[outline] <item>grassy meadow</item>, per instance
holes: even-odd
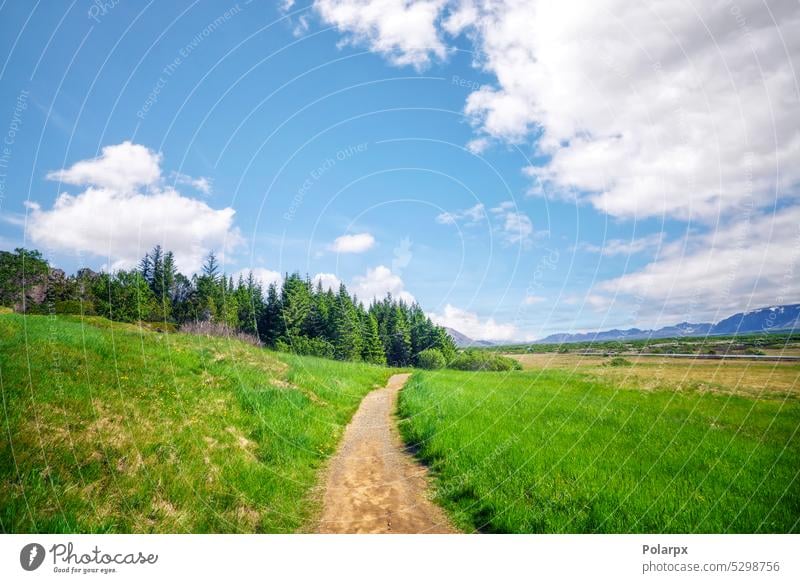
[[[634,532],[719,533],[800,532],[800,400],[796,391],[799,366],[782,364],[775,378],[794,379],[792,384],[769,388],[770,363],[765,370],[726,371],[733,376],[715,377],[711,368],[698,367],[684,385],[675,384],[686,374],[686,363],[662,363],[673,369],[656,378],[653,369],[636,365],[609,368],[600,361],[577,363],[574,356],[553,356],[547,364],[526,361],[527,372],[477,373],[449,371],[416,372],[400,396],[401,433],[420,459],[432,469],[436,499],[465,531],[529,533],[625,533]]]
[[[28,316],[0,313],[0,390],[2,394],[4,437],[0,442],[0,530],[7,532],[290,532],[306,529],[320,506],[315,488],[323,462],[334,452],[344,428],[366,393],[385,383],[391,371],[384,367],[278,354],[234,340],[182,334],[163,334],[136,325],[115,323],[99,318]]]

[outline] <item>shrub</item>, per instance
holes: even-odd
[[[632,364],[628,359],[618,356],[612,358],[603,365],[608,366],[615,367],[624,366],[631,366]]]
[[[456,355],[449,364],[449,368],[460,370],[475,371],[497,371],[522,370],[521,364],[514,359],[488,351],[466,350]]]
[[[297,336],[287,341],[280,338],[276,343],[276,350],[283,352],[287,352],[301,355],[312,356],[327,358],[334,358],[334,346],[329,342],[321,338],[310,338],[303,336]]]
[[[762,350],[758,348],[754,347],[749,347],[744,350],[744,354],[747,355],[765,355],[766,353]]]
[[[255,346],[261,346],[262,343],[258,337],[233,329],[222,322],[207,320],[205,321],[186,322],[180,326],[180,331],[186,333],[208,336],[214,336],[232,338],[246,342]]]
[[[434,349],[425,349],[417,354],[417,366],[424,369],[434,370],[443,368],[445,366],[446,362],[444,357],[440,350]]]
[[[75,315],[94,315],[94,308],[92,302],[82,302],[78,300],[63,300],[54,302],[54,310],[56,314]]]

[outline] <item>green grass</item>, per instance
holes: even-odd
[[[277,354],[233,340],[157,332],[95,318],[4,315],[0,315],[0,382],[3,438],[0,442],[0,529],[6,532],[289,532],[308,529],[320,505],[313,489],[325,459],[334,452],[344,428],[367,391],[384,384],[391,370],[380,367]]]
[[[474,373],[448,371],[416,372],[400,395],[401,430],[406,441],[430,467],[434,477],[436,500],[447,509],[458,526],[468,531],[529,533],[654,532],[750,533],[754,532],[800,532],[800,401],[792,397],[772,400],[694,391],[642,390],[618,388],[588,376],[553,369],[536,372]]]

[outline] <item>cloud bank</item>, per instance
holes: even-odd
[[[53,251],[71,254],[87,254],[106,259],[109,269],[129,268],[135,265],[144,253],[157,244],[173,251],[179,268],[188,273],[198,272],[205,257],[211,249],[223,255],[241,244],[242,238],[234,223],[235,210],[231,208],[215,209],[203,201],[183,195],[173,188],[165,186],[161,170],[161,155],[141,145],[125,142],[117,145],[103,147],[100,157],[80,161],[65,169],[49,172],[47,178],[85,188],[78,194],[61,193],[51,208],[46,209],[36,202],[28,204],[27,234],[33,243]]]

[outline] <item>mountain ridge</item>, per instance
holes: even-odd
[[[614,329],[583,333],[557,333],[529,343],[533,344],[568,343],[591,341],[628,340],[679,337],[693,337],[711,335],[727,335],[741,333],[766,332],[800,328],[800,304],[787,304],[759,308],[745,312],[739,312],[721,320],[715,324],[711,323],[693,323],[685,322],[656,329],[629,328],[624,330]]]

